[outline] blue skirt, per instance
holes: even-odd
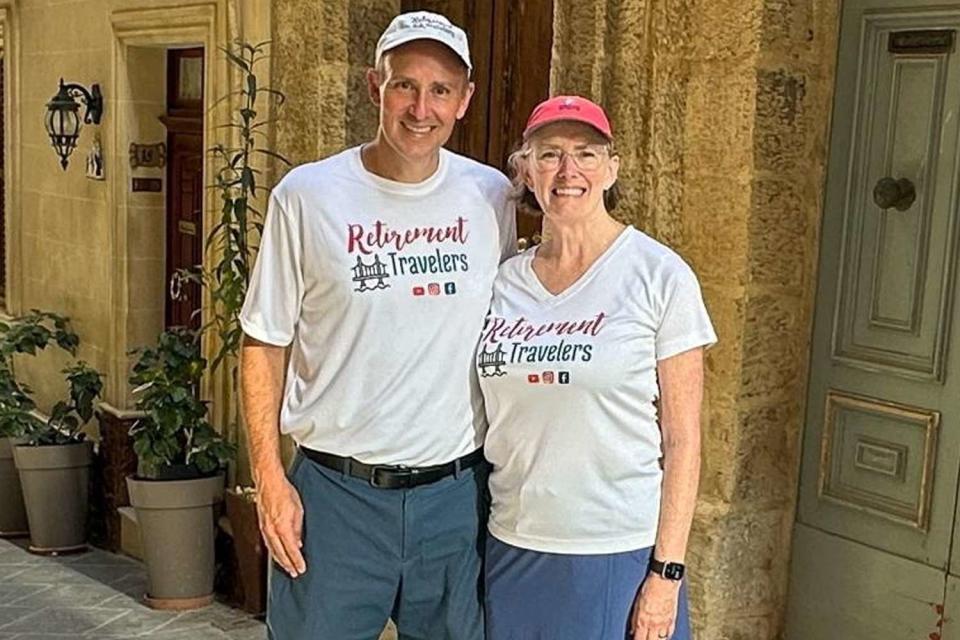
[[[581,555],[543,553],[514,547],[487,535],[485,586],[487,640],[624,640],[632,637],[628,631],[634,600],[647,573],[652,547],[613,554]],[[691,640],[686,585],[681,584],[676,629],[671,640]]]

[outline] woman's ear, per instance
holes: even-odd
[[[608,169],[607,182],[605,183],[604,190],[609,189],[617,182],[620,164],[620,156],[612,156],[608,165]]]
[[[532,193],[534,192],[531,175],[528,169],[527,162],[526,158],[524,158],[520,165],[519,170],[521,180],[528,190]]]

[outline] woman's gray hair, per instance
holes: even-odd
[[[507,170],[511,183],[511,198],[530,215],[539,215],[543,213],[542,209],[534,194],[528,189],[522,178],[522,164],[532,150],[528,140],[521,142],[520,146],[509,155],[507,161]],[[620,197],[618,185],[616,182],[603,193],[603,203],[608,212],[614,211],[619,201]],[[610,157],[616,156],[616,151],[612,141],[605,144]]]

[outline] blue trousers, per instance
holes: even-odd
[[[485,565],[487,640],[624,640],[631,637],[627,630],[636,596],[647,573],[652,548],[611,554],[577,555],[542,553],[512,546],[488,536]],[[671,640],[691,640],[686,589],[684,582],[680,590],[676,628]]]
[[[481,567],[487,510],[485,465],[477,466],[431,484],[405,490],[376,489],[364,481],[325,468],[299,454],[288,475],[301,496],[305,512],[303,550],[308,570],[298,578],[292,578],[275,564],[270,565],[267,622],[269,640],[376,640],[390,616],[396,622],[400,638],[407,640],[483,640]]]

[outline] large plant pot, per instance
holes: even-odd
[[[238,604],[244,611],[256,615],[263,614],[266,610],[268,556],[259,527],[256,503],[242,495],[229,490],[226,494],[226,511],[232,533],[233,547],[236,557],[239,590]]]
[[[24,536],[29,532],[20,479],[13,459],[13,444],[10,438],[0,438],[0,537],[13,537]]]
[[[127,478],[130,501],[136,512],[148,575],[148,590],[144,600],[149,606],[159,609],[191,609],[205,606],[213,602],[214,560],[214,505],[223,499],[224,479],[222,474],[210,477],[187,480],[148,480],[131,477]]]
[[[89,470],[93,455],[93,445],[90,441],[72,444],[39,446],[19,445],[13,447],[15,462],[21,482],[30,531],[30,551],[42,554],[58,554],[86,550],[86,525],[88,509],[88,492]]]

